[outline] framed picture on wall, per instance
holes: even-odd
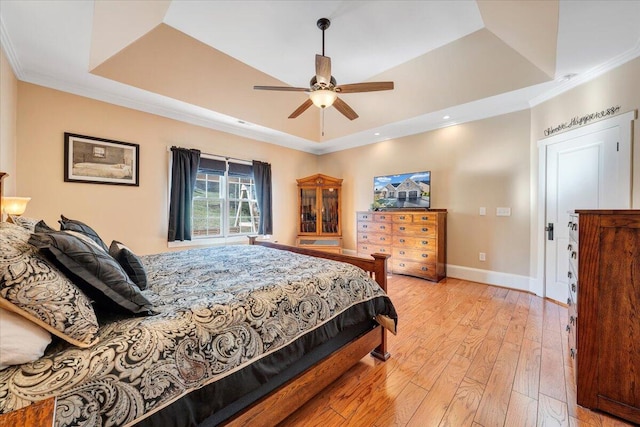
[[[139,186],[139,145],[131,143],[111,140],[69,133],[64,133],[64,182],[76,182]]]

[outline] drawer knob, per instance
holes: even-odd
[[[404,220],[405,218],[405,216],[399,216],[399,219]]]
[[[574,250],[571,254],[571,258],[576,259],[577,257],[577,252],[575,251]]]
[[[573,359],[575,359],[576,353],[575,349],[571,348],[570,351],[570,357]]]
[[[422,216],[422,218],[420,219],[424,220],[428,220],[428,216]]]
[[[406,229],[404,226],[399,227],[400,230],[403,231]]]
[[[363,228],[368,228],[368,226],[369,225],[365,224],[364,223]]]
[[[428,228],[424,227],[422,229],[423,232],[427,232],[428,230]]]
[[[368,250],[368,247],[366,246],[361,247],[364,249],[362,250]]]
[[[421,270],[424,271],[428,271],[428,268],[423,266],[422,268],[421,266]]]
[[[575,293],[576,292],[576,288],[577,288],[575,283],[572,283],[571,286],[572,293],[573,292]]]
[[[568,323],[566,326],[566,331],[570,331],[571,329],[571,327]]]
[[[572,305],[571,302],[571,298],[567,298],[567,303],[570,307]]]
[[[387,239],[385,237],[381,237],[380,239],[381,241],[385,241]]]
[[[400,254],[403,255],[405,254],[405,251],[400,251]]]
[[[571,325],[575,324],[575,320],[574,316],[570,316],[570,319],[569,320]]]
[[[399,240],[401,243],[405,243],[405,239],[401,239]]]
[[[571,244],[569,244],[567,248],[568,251],[572,251],[572,249],[573,249]]]
[[[382,248],[378,251],[382,253],[386,252],[386,249]]]
[[[568,227],[571,228],[573,223],[571,222],[573,221],[569,221],[568,223]]]
[[[423,245],[427,245],[428,243],[428,241],[424,241],[423,239],[422,243]]]
[[[384,230],[386,227],[383,225],[382,224],[379,228],[382,230]]]
[[[422,256],[423,258],[427,258],[428,256],[428,254],[424,254],[423,252]]]
[[[405,267],[405,264],[403,263],[398,264],[402,267]]]
[[[380,216],[380,219],[384,220],[385,218],[386,220],[386,216]]]
[[[572,225],[571,229],[575,231],[576,229],[577,231],[577,224],[575,223],[573,224]]]
[[[570,280],[573,276],[572,272],[570,270],[567,274],[567,275]]]

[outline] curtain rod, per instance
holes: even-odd
[[[203,152],[201,150],[201,155],[214,158],[228,160],[233,160],[246,163],[252,165],[254,161],[244,159],[236,158],[228,156],[217,155]],[[172,146],[168,146],[166,151],[171,151],[171,148],[182,148],[184,147]]]

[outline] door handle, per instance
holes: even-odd
[[[554,240],[554,227],[553,223],[548,223],[548,225],[545,229],[546,233],[547,231],[547,236],[548,240]]]

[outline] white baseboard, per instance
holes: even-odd
[[[456,278],[485,284],[498,286],[533,293],[541,297],[542,294],[537,280],[528,276],[517,275],[508,273],[477,269],[468,267],[447,264],[446,271],[448,277]],[[352,255],[357,255],[357,251],[353,250],[343,249],[343,254]]]
[[[492,285],[514,289],[528,292],[532,292],[531,286],[532,280],[529,276],[525,276],[493,271],[472,268],[448,264],[447,267],[447,277],[455,278],[482,283]]]

